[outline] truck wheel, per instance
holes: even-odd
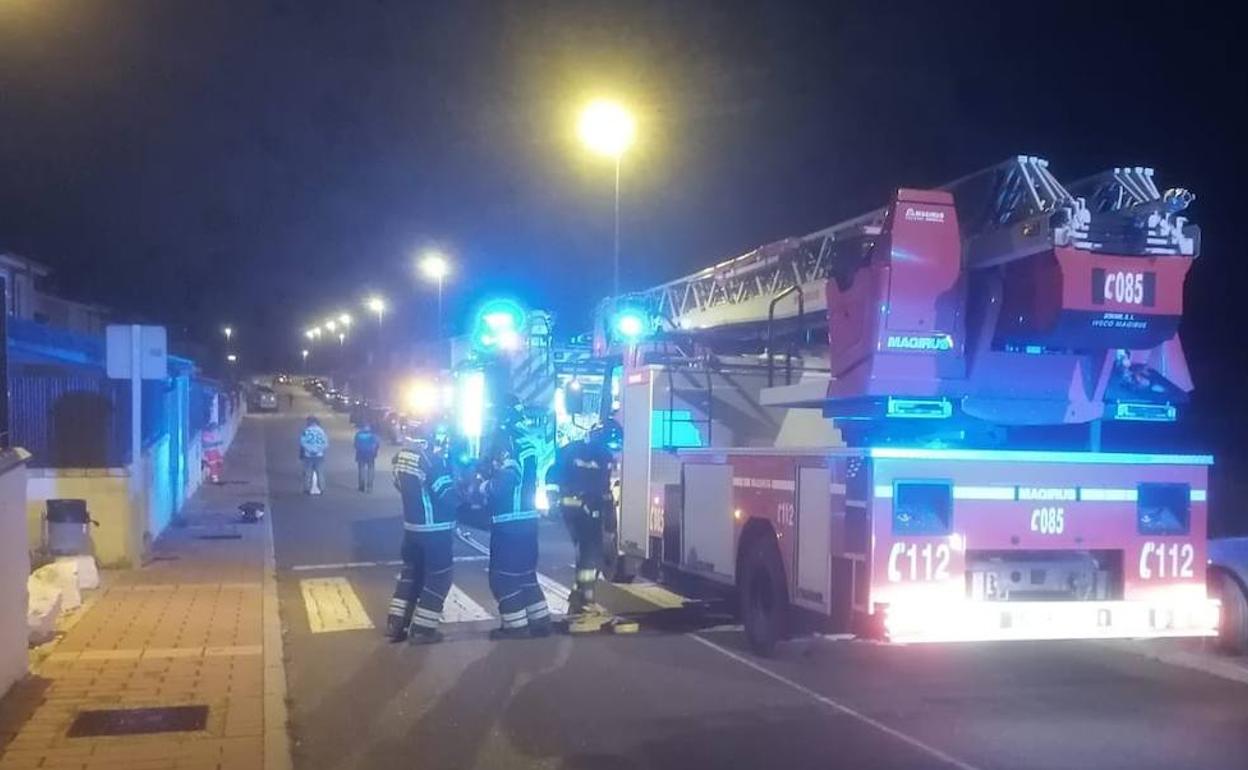
[[[738,596],[746,635],[751,647],[756,654],[766,657],[773,655],[777,644],[787,633],[788,602],[782,561],[774,541],[769,537],[760,536],[752,539],[743,555],[738,583]]]
[[[1215,570],[1210,575],[1211,592],[1222,601],[1222,613],[1218,639],[1220,647],[1226,652],[1237,655],[1248,654],[1248,592],[1237,580],[1228,573],[1221,570]]]

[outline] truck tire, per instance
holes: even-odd
[[[789,608],[783,564],[774,540],[769,536],[756,536],[749,541],[742,556],[738,584],[738,599],[746,636],[752,650],[760,656],[769,657],[774,654],[777,644],[787,633]]]
[[[1248,654],[1248,590],[1229,573],[1219,569],[1210,572],[1210,584],[1211,592],[1222,601],[1222,612],[1218,638],[1219,646],[1224,652],[1235,655]]]

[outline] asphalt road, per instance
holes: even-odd
[[[429,648],[387,644],[381,633],[395,573],[400,529],[397,494],[389,487],[387,447],[372,496],[356,492],[348,422],[299,392],[293,412],[256,418],[264,421],[297,770],[349,768],[594,768],[785,768],[1236,768],[1248,767],[1248,686],[1093,643],[1018,643],[904,647],[821,639],[793,641],[768,661],[750,655],[737,628],[707,619],[686,626],[682,613],[657,612],[637,636],[554,637],[491,643],[486,634],[498,621],[482,618],[448,624],[446,642]],[[301,580],[343,577],[375,628],[311,633]],[[320,498],[301,495],[296,445],[303,418],[313,410],[322,415],[331,436],[327,491]],[[478,543],[456,542],[456,584],[475,611],[495,612],[482,555],[489,536],[475,532]],[[541,568],[555,592],[572,581],[571,550],[561,525],[543,525]],[[603,602],[616,611],[653,608],[630,593],[605,591]]]

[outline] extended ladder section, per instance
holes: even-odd
[[[843,264],[860,260],[880,231],[883,213],[882,209],[805,236],[786,239],[760,247],[746,254],[630,296],[675,329],[696,329],[766,322],[770,318],[792,318],[800,313],[815,314],[825,311],[822,284]],[[782,298],[773,306],[772,300]]]
[[[1040,157],[1020,155],[935,189],[898,189],[887,206],[806,236],[782,240],[652,289],[604,303],[603,309],[638,304],[660,320],[661,333],[628,348],[627,366],[681,366],[680,360],[702,361],[709,372],[720,370],[727,357],[753,357],[767,372],[768,406],[821,408],[827,417],[889,425],[920,420],[957,440],[961,426],[1048,426],[1110,419],[1170,421],[1192,388],[1177,335],[1185,276],[1199,250],[1200,230],[1181,215],[1195,197],[1183,188],[1159,191],[1149,168],[1121,166],[1065,187]],[[786,369],[782,383],[774,375],[778,362]]]

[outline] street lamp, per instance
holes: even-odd
[[[227,325],[223,327],[222,331],[228,343],[232,337],[233,331],[232,327]]]
[[[450,271],[450,263],[443,255],[435,251],[429,251],[420,261],[420,270],[427,279],[435,282],[437,287],[437,333],[440,338],[442,332],[443,300],[443,291],[445,279]]]
[[[344,327],[349,327],[352,322],[352,318],[348,313],[343,313],[338,316],[338,322]]]
[[[325,323],[325,327],[332,335],[337,329],[337,322],[331,319]]]
[[[229,353],[226,357],[227,362],[233,364],[237,362],[237,357],[234,353]]]
[[[340,346],[345,345],[345,339],[346,335],[345,332],[341,332],[337,335],[340,342]]]
[[[318,335],[319,330],[315,329],[309,329],[305,331],[305,336],[309,341],[315,340]]]
[[[303,370],[306,374],[307,368],[307,363],[310,353],[309,349],[301,349],[301,355]]]
[[[614,207],[613,296],[619,296],[620,260],[620,163],[622,154],[632,145],[635,137],[635,120],[626,108],[616,102],[608,100],[595,100],[585,107],[581,114],[578,126],[581,141],[593,152],[613,159],[615,166]]]
[[[371,296],[365,300],[364,305],[366,309],[375,314],[377,318],[380,327],[384,314],[386,310],[386,304],[384,299],[379,296]]]

